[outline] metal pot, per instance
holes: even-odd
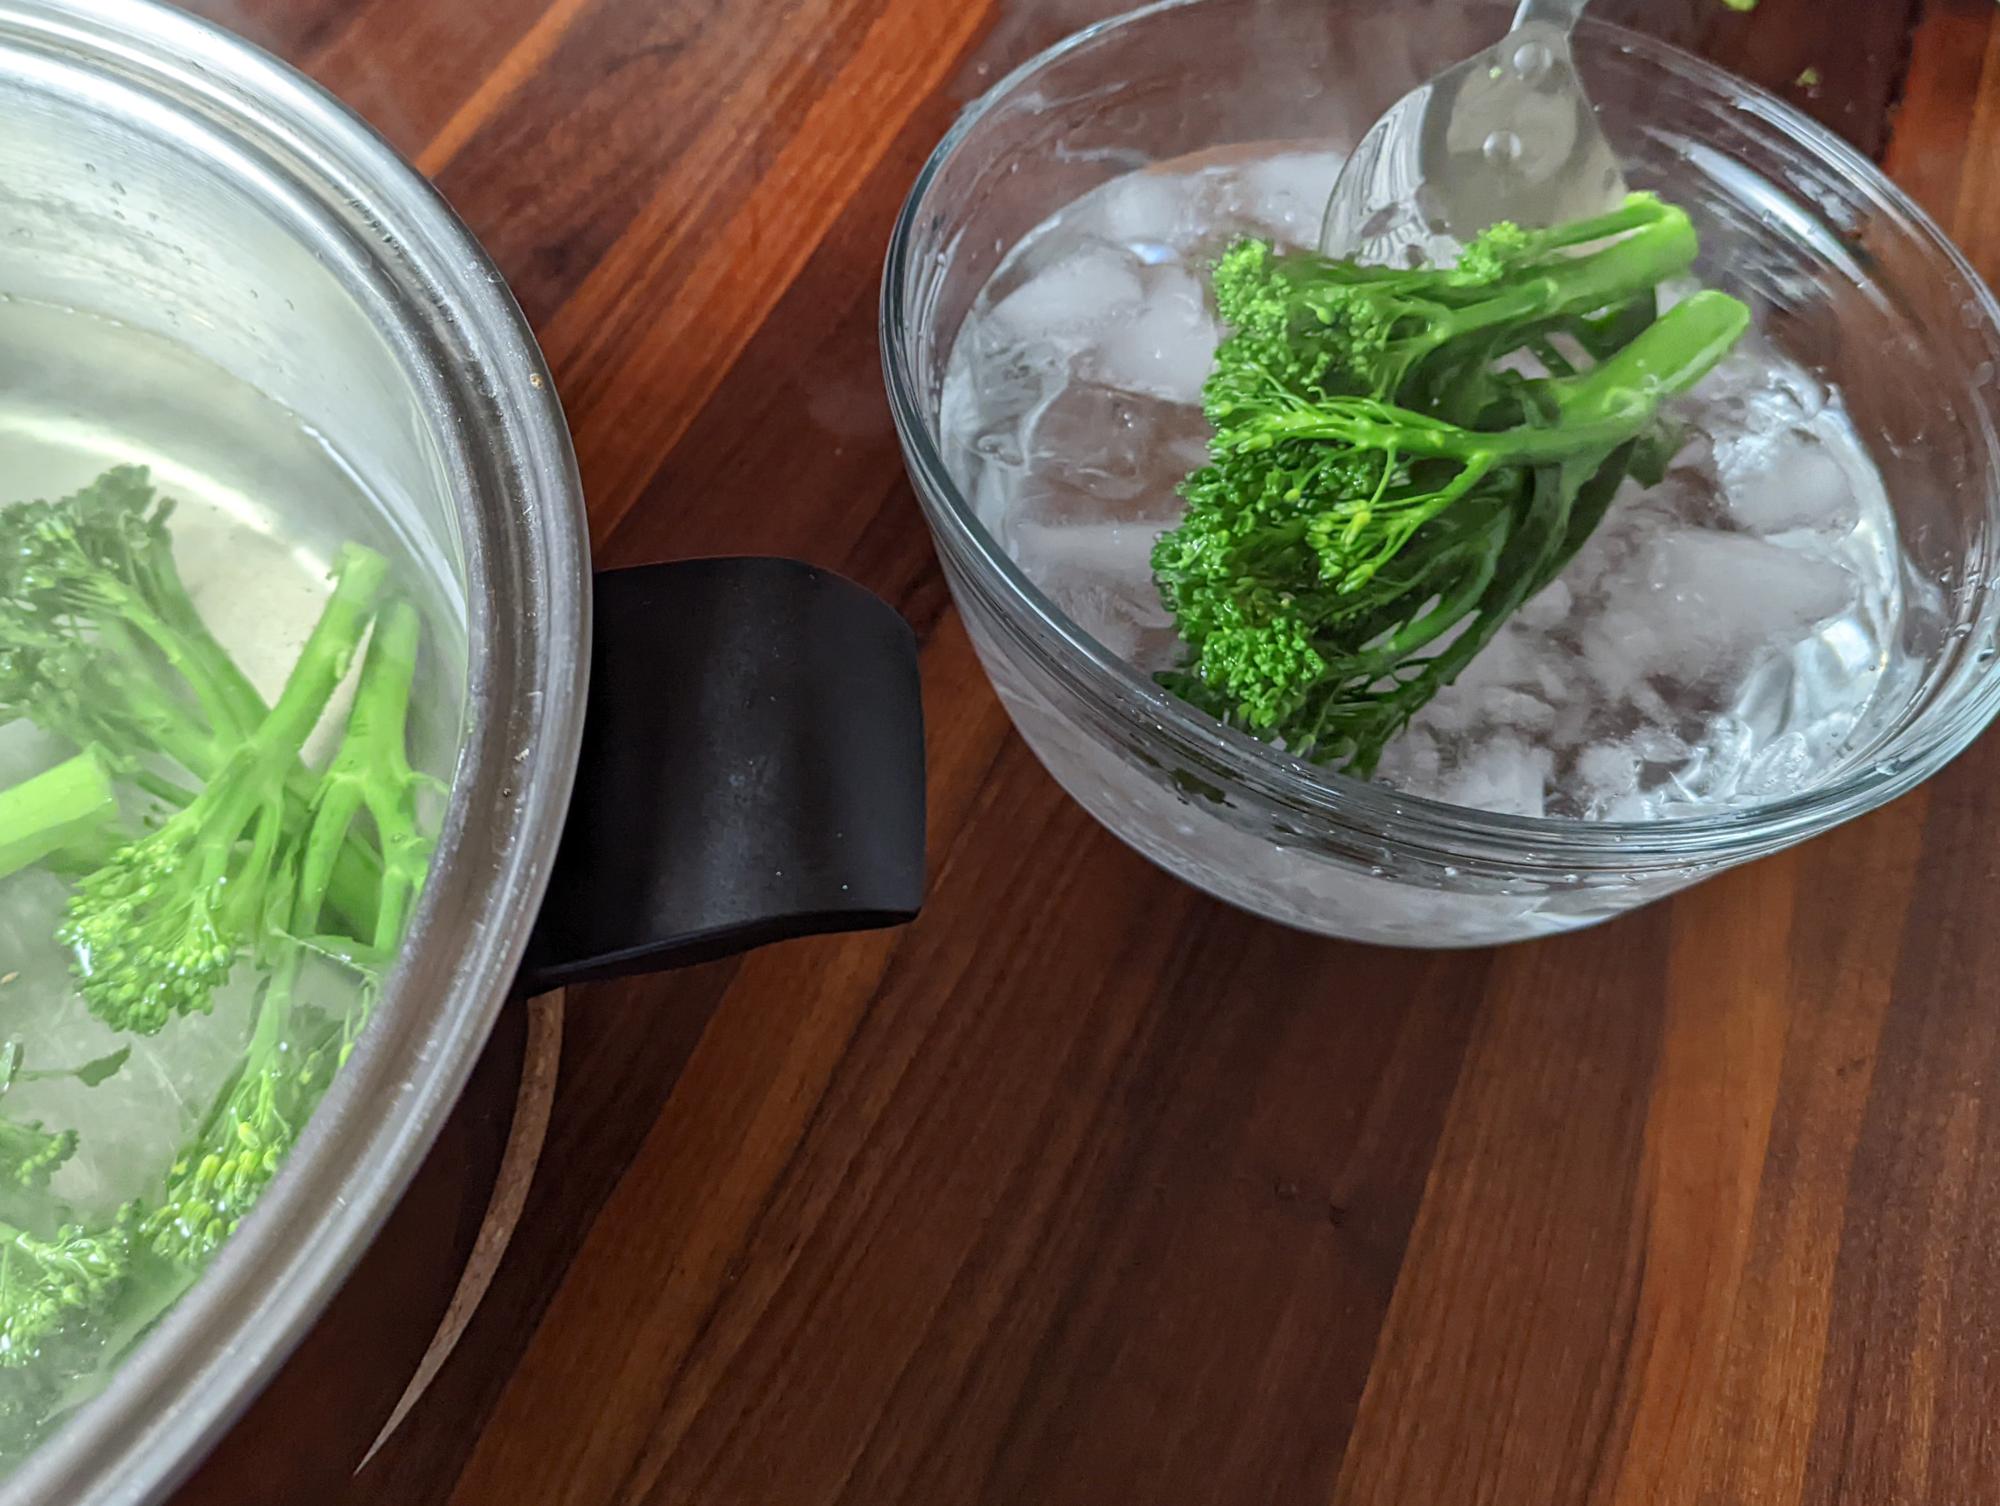
[[[521,314],[489,260],[432,189],[366,126],[304,78],[219,30],[138,0],[0,0],[0,291],[86,309],[169,335],[288,406],[325,435],[394,515],[329,523],[392,533],[464,602],[464,716],[439,715],[420,737],[463,736],[444,835],[420,916],[374,1021],[270,1193],[192,1290],[82,1410],[0,1489],[0,1503],[145,1501],[168,1490],[268,1377],[340,1282],[421,1161],[508,996],[537,986],[705,958],[792,934],[894,923],[915,913],[923,874],[922,744],[913,638],[891,610],[852,585],[790,561],[702,561],[591,578],[579,477],[551,380]]]

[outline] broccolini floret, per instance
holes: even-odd
[[[57,937],[74,950],[79,989],[91,1011],[112,1026],[150,1035],[175,1016],[207,1011],[243,951],[268,903],[267,889],[285,833],[289,776],[367,631],[388,567],[379,554],[351,545],[335,565],[335,588],[271,713],[234,750],[193,802],[116,851],[77,885]]]
[[[231,1234],[279,1170],[337,1065],[331,1036],[300,1018],[295,1003],[304,951],[295,945],[283,946],[259,1000],[253,1032],[244,1057],[225,1084],[197,1132],[170,1167],[160,1197],[144,1216],[142,1231],[154,1253],[185,1268],[201,1264]]]
[[[22,1191],[39,1191],[45,1189],[54,1173],[71,1158],[79,1144],[78,1133],[72,1129],[47,1130],[41,1120],[23,1121],[0,1116],[0,1186]]]
[[[1216,268],[1217,309],[1230,327],[1204,391],[1213,433],[1208,463],[1185,482],[1186,517],[1154,547],[1154,576],[1186,647],[1185,665],[1162,679],[1195,705],[1303,755],[1369,775],[1387,742],[1488,643],[1505,619],[1559,572],[1593,529],[1641,452],[1655,447],[1661,404],[1709,372],[1747,327],[1748,309],[1720,293],[1696,293],[1656,320],[1657,286],[1688,271],[1698,246],[1686,214],[1638,194],[1620,212],[1547,232],[1495,226],[1451,269],[1385,270],[1241,242]],[[1523,375],[1520,354],[1538,361],[1544,374]]]
[[[159,499],[142,468],[126,466],[59,500],[19,502],[0,510],[0,715],[20,716],[81,746],[97,745],[144,771],[141,755],[167,757],[198,778],[206,777],[259,722],[264,708],[256,692],[202,622],[174,565],[167,525],[173,504]]]
[[[417,806],[423,789],[436,784],[410,767],[406,751],[408,713],[421,629],[416,610],[399,601],[385,608],[373,630],[342,738],[311,801],[312,822],[304,838],[285,850],[263,930],[269,972],[246,1055],[192,1141],[177,1157],[158,1205],[147,1216],[145,1230],[156,1253],[187,1266],[201,1262],[234,1230],[278,1171],[331,1073],[343,1062],[379,991],[380,973],[397,951],[427,874],[432,848]],[[334,861],[364,811],[375,826],[384,861],[377,911],[366,935],[353,940],[324,935],[326,899]],[[298,996],[306,970],[312,963],[351,972],[359,981],[359,1002],[342,1018],[331,1020],[299,1008]]]
[[[0,723],[22,718],[82,749],[93,748],[117,777],[170,806],[186,806],[264,721],[270,708],[204,623],[174,562],[169,524],[175,505],[157,494],[144,467],[121,466],[57,501],[26,501],[0,508]],[[365,843],[355,842],[340,857],[335,877],[336,907],[363,914],[374,907],[377,862]],[[287,773],[287,823],[302,828],[314,779],[296,758]]]
[[[126,1213],[101,1231],[67,1224],[45,1238],[0,1222],[0,1368],[18,1368],[34,1362],[51,1343],[72,1338],[100,1323],[114,1301],[131,1269],[133,1217]]]
[[[38,1192],[46,1189],[54,1172],[69,1161],[81,1141],[74,1129],[47,1129],[41,1121],[0,1114],[0,1191]],[[21,1082],[69,1079],[94,1088],[122,1070],[131,1055],[129,1045],[74,1067],[50,1068],[25,1066],[25,1048],[18,1039],[0,1044],[0,1096]]]

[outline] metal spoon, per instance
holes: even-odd
[[[1381,117],[1348,158],[1329,202],[1321,233],[1321,250],[1372,264],[1450,264],[1477,233],[1504,218],[1534,229],[1600,213],[1621,203],[1628,190],[1617,158],[1602,133],[1575,66],[1569,37],[1589,0],[1523,0],[1511,32],[1503,41],[1413,90]]]

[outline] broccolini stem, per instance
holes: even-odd
[[[106,620],[96,628],[101,644],[111,652],[99,656],[96,666],[138,725],[146,742],[155,750],[205,781],[224,760],[226,750],[250,730],[232,731],[209,726],[193,714],[186,701],[156,670],[152,661],[141,651],[138,635],[122,621]]]
[[[389,571],[385,558],[371,550],[349,545],[333,565],[336,585],[270,713],[218,772],[199,804],[215,800],[202,819],[229,840],[212,844],[202,855],[204,883],[219,883],[231,868],[235,839],[248,829],[252,851],[238,876],[238,888],[254,892],[256,878],[268,872],[280,836],[289,772],[351,665],[353,655],[366,632]],[[267,802],[273,778],[278,782],[279,799],[274,810]]]
[[[193,692],[213,736],[234,737],[246,735],[256,723],[243,721],[236,713],[224,684],[218,681],[211,657],[197,651],[185,635],[147,607],[134,591],[120,591],[117,611],[122,622],[152,645],[171,668],[179,674]]]
[[[1590,314],[1655,287],[1690,270],[1698,252],[1698,236],[1685,212],[1671,207],[1651,224],[1600,250],[1559,262],[1539,274],[1551,287],[1549,314],[1559,316]]]
[[[1565,256],[1494,290],[1493,295],[1453,312],[1429,342],[1433,348],[1490,329],[1592,314],[1642,293],[1649,293],[1661,283],[1688,271],[1698,251],[1698,236],[1685,212],[1669,206],[1662,215],[1656,209],[1635,222],[1645,227],[1602,249],[1577,256]],[[1625,227],[1621,225],[1558,244],[1586,244]],[[1607,226],[1623,216],[1605,216]]]
[[[1748,326],[1749,311],[1741,302],[1722,293],[1704,292],[1690,297],[1635,338],[1624,350],[1582,376],[1552,383],[1564,421],[1558,425],[1525,425],[1493,433],[1471,430],[1369,398],[1336,398],[1265,415],[1246,427],[1255,443],[1220,438],[1217,443],[1254,449],[1293,439],[1336,441],[1367,451],[1397,449],[1410,456],[1475,464],[1533,466],[1575,458],[1588,459],[1592,467],[1638,432],[1666,398],[1689,389],[1716,364]]]
[[[308,739],[334,693],[349,670],[354,652],[365,634],[388,576],[388,562],[375,551],[351,544],[343,549],[333,566],[336,587],[309,636],[278,699],[249,740],[261,753],[283,753],[287,764]]]
[[[1715,291],[1701,291],[1681,302],[1614,356],[1582,375],[1553,383],[1565,421],[1590,426],[1608,420],[1632,430],[1667,398],[1690,389],[1723,358],[1749,326],[1749,309],[1739,300]]]
[[[394,955],[426,876],[433,844],[422,831],[415,802],[424,780],[409,765],[406,752],[408,715],[421,633],[421,617],[407,602],[394,602],[380,614],[371,637],[345,733],[315,795],[313,824],[307,839],[300,883],[301,908],[293,916],[294,934],[304,936],[318,928],[320,904],[329,887],[333,862],[349,847],[355,819],[366,808],[381,842],[383,865],[377,910],[365,938],[379,954]]]
[[[173,558],[170,539],[163,528],[157,535],[150,550],[151,576],[161,617],[178,633],[191,660],[200,666],[202,682],[210,686],[221,709],[242,736],[261,723],[269,707],[227,649],[214,636],[186,589]]]
[[[5,877],[79,843],[101,840],[109,831],[118,814],[114,785],[102,755],[94,747],[0,793],[0,877]]]
[[[1532,233],[1538,245],[1550,249],[1562,249],[1585,245],[1674,218],[1686,222],[1687,218],[1684,211],[1649,194],[1630,194],[1620,206],[1597,216],[1569,222]]]

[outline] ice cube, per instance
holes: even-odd
[[[1746,793],[1762,795],[1779,795],[1795,791],[1808,783],[1818,762],[1810,742],[1802,733],[1792,732],[1774,738],[1760,748],[1750,759],[1744,773],[1743,788]]]
[[[1297,152],[1275,155],[1252,163],[1240,177],[1244,216],[1281,245],[1316,248],[1323,218],[1342,164],[1342,154],[1330,152]]]
[[[1022,341],[1004,339],[995,325],[981,325],[962,334],[940,396],[939,429],[949,451],[953,447],[1012,466],[1023,462],[1024,431],[1033,412],[1067,381],[1076,346],[1045,337]]]
[[[1143,262],[1156,262],[1175,255],[1174,247],[1180,236],[1188,195],[1183,177],[1148,169],[1130,173],[1104,186],[1093,202],[1097,226],[1107,241],[1130,250]]]
[[[1543,631],[1557,627],[1569,618],[1573,604],[1572,588],[1561,578],[1552,582],[1519,608],[1515,619],[1522,627]]]
[[[1746,722],[1734,715],[1719,715],[1709,719],[1681,769],[1674,774],[1672,789],[1680,799],[1703,803],[1720,803],[1735,798],[1755,751],[1755,734]]]
[[[1178,518],[1183,508],[1176,489],[1180,479],[1205,460],[1208,428],[1199,410],[1078,380],[1059,390],[1036,416],[1026,439],[1038,475],[1051,479],[1075,498],[1075,505],[1045,515],[1052,521],[1146,521],[1164,523]]]
[[[996,465],[979,465],[970,469],[970,482],[962,478],[960,483],[975,514],[990,533],[1005,546],[1011,538],[1011,530],[1019,511],[1017,501],[1022,485],[1022,473],[1018,469]]]
[[[1681,528],[1652,537],[1623,573],[1601,621],[1584,643],[1585,659],[1606,691],[1619,695],[1640,679],[1659,674],[1689,685],[1739,670],[1750,655],[1787,639],[1807,637],[1814,626],[1854,606],[1858,582],[1841,564],[1818,555],[1780,546],[1747,534]]]
[[[1745,529],[1769,535],[1800,527],[1847,533],[1859,519],[1855,485],[1837,456],[1810,430],[1791,428],[1774,435],[1745,436],[1718,445],[1718,462],[1728,514]]]
[[[1494,732],[1514,731],[1540,733],[1549,731],[1555,723],[1555,712],[1548,702],[1525,690],[1503,683],[1483,683],[1463,677],[1432,700],[1422,711],[1423,722],[1441,737],[1451,741],[1475,741]],[[1479,667],[1477,658],[1467,672],[1468,677]]]
[[[1060,610],[1113,654],[1144,669],[1164,668],[1174,660],[1177,640],[1171,616],[1160,599],[1151,571],[1151,549],[1161,529],[1140,524],[1089,524],[1066,526],[1024,523],[1014,529],[1011,551],[1021,567]]]
[[[1438,787],[1444,756],[1439,739],[1425,722],[1420,721],[1413,724],[1386,747],[1377,768],[1377,780],[1402,790],[1430,793]]]
[[[1628,743],[1601,743],[1583,748],[1576,760],[1576,778],[1578,786],[1571,797],[1587,817],[1600,816],[1637,792],[1643,763],[1639,753]]]
[[[1143,295],[1139,262],[1127,250],[1100,243],[1085,242],[1008,294],[992,309],[990,317],[1017,339],[1029,340],[1052,335],[1076,335],[1100,329],[1106,322],[1137,307]]]
[[[1443,778],[1442,798],[1459,805],[1505,814],[1539,817],[1544,814],[1547,787],[1553,772],[1553,755],[1547,747],[1536,747],[1520,736],[1498,735],[1469,748]]]
[[[1193,407],[1198,404],[1218,343],[1218,330],[1209,314],[1201,284],[1193,275],[1175,267],[1152,271],[1140,306],[1111,324],[1087,362],[1092,375],[1107,385]]]

